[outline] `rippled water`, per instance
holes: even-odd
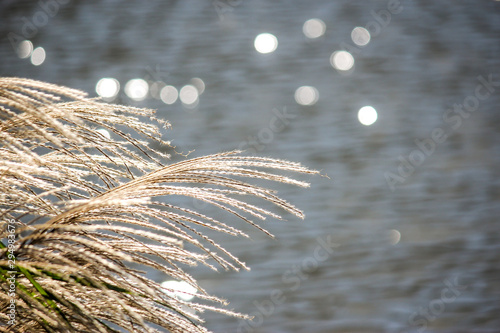
[[[181,152],[195,149],[194,156],[242,147],[254,149],[257,153],[298,161],[329,175],[331,179],[315,177],[309,190],[280,187],[282,195],[306,211],[306,221],[266,222],[265,226],[278,236],[275,241],[252,231],[252,240],[214,236],[253,268],[248,272],[214,272],[201,268],[191,271],[210,292],[231,300],[229,308],[257,316],[252,324],[207,312],[208,327],[216,332],[497,332],[500,325],[500,167],[500,3],[492,1],[464,2],[403,1],[390,17],[380,11],[396,8],[393,1],[154,1],[131,3],[108,1],[64,4],[43,22],[39,4],[4,0],[0,6],[0,75],[39,79],[83,89],[94,95],[96,84],[103,76],[117,79],[122,87],[115,102],[156,108],[160,117],[171,120],[174,129],[167,133]],[[205,82],[205,90],[196,109],[185,108],[178,100],[172,106],[150,97],[137,103],[129,99],[123,89],[129,80],[163,81],[179,90],[196,76]],[[10,31],[22,37],[26,20],[39,25],[29,40],[45,49],[46,58],[39,67],[17,56],[7,38]],[[331,67],[330,56],[342,48],[349,50],[355,61],[353,69],[343,74]],[[279,47],[272,53],[260,54],[254,50],[254,38],[265,31],[277,37]],[[299,106],[293,96],[300,86],[313,86],[320,95],[316,105]],[[305,20],[319,17],[326,25],[325,35],[316,39],[305,38],[302,28]],[[360,124],[356,114],[363,105],[375,107],[379,118],[371,127]],[[355,47],[350,32],[356,27],[367,27],[373,36],[365,47]],[[284,120],[279,132],[270,125],[278,112]],[[482,80],[494,81],[485,87]],[[372,11],[380,15],[378,23]],[[199,209],[199,203],[187,202]]]

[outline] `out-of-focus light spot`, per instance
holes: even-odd
[[[192,78],[190,81],[190,82],[198,91],[199,95],[203,94],[203,93],[205,89],[205,84],[203,80],[199,78]]]
[[[160,284],[166,294],[173,297],[176,297],[185,301],[189,301],[192,300],[197,292],[197,289],[183,281],[168,280],[170,281],[165,281]]]
[[[36,66],[38,66],[42,64],[45,60],[46,56],[45,49],[44,51],[43,47],[36,47],[38,48],[34,49],[31,55],[31,63]]]
[[[141,79],[132,79],[127,82],[124,89],[127,96],[133,100],[137,101],[141,101],[145,99],[148,93],[149,88],[148,84],[145,80]]]
[[[258,35],[255,39],[254,44],[256,50],[260,53],[267,54],[265,53],[270,53],[275,51],[278,45],[278,41],[276,37],[273,35],[269,33],[263,33]]]
[[[19,58],[24,59],[30,57],[33,51],[33,46],[32,42],[28,40],[25,40],[18,44],[17,53],[19,57]]]
[[[336,51],[331,55],[330,60],[330,62],[333,67],[338,70],[343,71],[347,71],[351,69],[354,65],[354,59],[352,55],[348,52],[346,51]]]
[[[305,22],[303,26],[303,32],[305,36],[312,39],[317,38],[321,36],[325,33],[326,29],[326,25],[322,20],[314,18],[315,19],[310,19]]]
[[[389,231],[389,241],[391,245],[395,245],[398,244],[401,238],[401,233],[397,230],[393,229]]]
[[[319,94],[316,88],[315,88],[311,86],[300,86],[295,92],[295,96],[294,94],[295,100],[296,102],[301,105],[313,105],[317,102],[319,98]]]
[[[179,93],[179,97],[182,103],[188,106],[195,106],[197,105],[199,93],[195,86],[191,85],[184,85],[186,86],[182,87]]]
[[[358,112],[358,119],[360,123],[366,126],[369,126],[376,122],[378,116],[377,115],[377,111],[371,106],[363,106]]]
[[[103,128],[99,129],[98,129],[95,131],[103,135],[105,138],[110,139],[111,139],[111,135],[110,135],[109,131]]]
[[[101,78],[96,85],[96,92],[100,97],[105,98],[114,98],[118,93],[120,88],[120,84],[119,83],[116,79],[112,78]]]
[[[167,85],[161,89],[160,96],[161,99],[164,103],[169,105],[175,103],[178,97],[178,92],[176,88],[175,87],[170,85]]]
[[[151,96],[156,99],[161,99],[161,90],[165,87],[165,83],[161,81],[156,81],[151,84],[149,90]]]
[[[370,41],[371,37],[369,31],[366,29],[362,27],[357,27],[352,30],[351,35],[352,40],[355,44],[359,46],[363,46],[367,45]]]

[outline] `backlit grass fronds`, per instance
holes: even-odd
[[[239,219],[272,236],[255,221],[271,217],[280,219],[278,213],[268,205],[256,205],[251,197],[267,202],[303,219],[303,212],[276,195],[275,191],[252,184],[259,180],[278,182],[304,187],[310,184],[284,175],[292,173],[317,174],[297,163],[269,158],[243,156],[236,152],[221,153],[168,164],[168,155],[150,148],[147,141],[157,141],[161,147],[169,147],[169,143],[162,140],[157,124],[168,128],[169,124],[155,118],[152,110],[113,105],[86,98],[84,92],[42,82],[17,78],[0,78],[0,287],[0,332],[154,332],[167,330],[171,332],[206,332],[199,314],[208,310],[241,317],[246,316],[224,309],[225,301],[207,294],[184,268],[201,264],[212,268],[237,269],[246,265],[209,237],[207,231],[214,230],[234,236],[249,236],[231,224]],[[146,276],[144,270],[155,270],[172,279],[186,282],[197,290],[195,301],[187,301],[174,295]],[[200,200],[225,211],[226,215],[202,213],[182,203],[182,197]]]

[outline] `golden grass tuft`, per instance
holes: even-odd
[[[173,332],[207,332],[198,314],[209,309],[233,316],[248,317],[222,308],[226,301],[207,294],[182,267],[200,264],[227,269],[246,268],[245,264],[203,233],[210,229],[236,236],[249,237],[244,232],[215,217],[168,202],[171,196],[182,196],[201,200],[232,214],[267,234],[273,236],[254,221],[268,217],[281,218],[275,212],[250,203],[245,198],[252,196],[269,202],[301,218],[305,217],[301,211],[276,195],[275,191],[247,182],[259,179],[306,187],[310,184],[280,174],[286,172],[309,174],[318,173],[293,162],[263,157],[242,156],[236,151],[183,160],[173,164],[166,163],[169,156],[149,147],[148,140],[168,145],[161,137],[157,124],[168,128],[170,123],[157,120],[152,110],[107,104],[95,99],[88,99],[84,92],[43,82],[19,78],[0,78],[0,278],[0,286],[4,292],[0,294],[0,332],[15,332],[158,332],[160,328]],[[149,267],[177,280],[187,282],[198,290],[197,302],[184,301],[163,291],[159,284],[134,267]],[[8,316],[11,299],[11,281],[15,286],[15,320]],[[111,138],[103,135],[101,129],[111,132]],[[144,116],[152,120],[144,123]]]

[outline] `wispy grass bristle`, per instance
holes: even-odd
[[[306,187],[308,183],[280,173],[318,174],[297,163],[265,157],[244,156],[238,151],[226,152],[169,163],[169,154],[150,148],[151,140],[168,147],[169,140],[163,140],[159,126],[169,128],[169,123],[155,118],[153,110],[108,104],[96,99],[90,99],[81,91],[39,81],[19,78],[0,78],[0,281],[0,308],[0,332],[119,332],[118,328],[132,332],[158,332],[158,326],[169,332],[207,332],[200,314],[207,310],[244,318],[248,316],[224,309],[225,301],[210,295],[186,271],[186,267],[202,264],[214,269],[247,269],[246,265],[206,234],[207,229],[245,238],[250,236],[233,225],[233,220],[240,219],[272,237],[257,221],[269,218],[281,219],[279,209],[304,219],[302,211],[276,195],[274,190],[251,184],[255,179]],[[146,277],[145,269],[156,270],[170,279],[186,282],[198,290],[196,301],[186,301],[165,292],[159,283]],[[229,218],[224,220],[171,201],[174,196],[201,200],[228,213]],[[14,277],[16,310],[14,321],[6,309],[12,298],[9,277]],[[280,209],[247,202],[250,196],[272,204]]]

